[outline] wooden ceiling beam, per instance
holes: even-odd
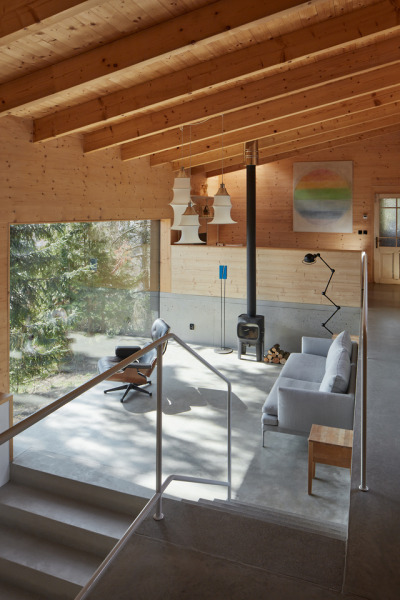
[[[132,116],[135,111],[174,99],[178,101],[197,91],[205,89],[211,90],[216,86],[245,77],[251,77],[265,73],[272,67],[294,61],[303,56],[324,52],[333,45],[344,47],[355,40],[392,28],[396,24],[394,7],[388,2],[384,1],[335,18],[248,47],[155,79],[94,99],[73,107],[36,119],[34,123],[34,141],[42,141],[84,129],[97,123],[105,123],[114,120],[122,114],[126,117]],[[392,51],[393,41],[389,40],[385,44],[387,51],[387,61]],[[385,51],[383,44],[378,52],[381,56]]]
[[[319,121],[311,125],[300,127],[258,139],[258,146],[261,153],[266,152],[272,148],[286,144],[295,144],[297,140],[301,142],[305,139],[314,138],[318,141],[318,136],[325,134],[343,135],[343,131],[347,130],[353,133],[357,133],[375,129],[400,121],[400,100],[386,106],[380,106],[353,114],[343,116],[325,121]],[[192,168],[199,166],[203,168],[209,163],[222,164],[222,156],[225,163],[227,159],[244,155],[244,143],[231,146],[226,148],[196,155],[191,154],[190,161]],[[172,163],[172,170],[178,170],[182,165],[186,167],[189,163],[189,156],[182,160],[177,160]]]
[[[351,114],[354,121],[373,118],[374,109],[387,107],[385,114],[391,114],[393,104],[400,102],[400,85],[395,88],[375,94],[370,94],[330,105],[326,107],[313,109],[301,115],[301,119],[296,115],[292,115],[254,126],[223,135],[223,145],[226,150],[232,146],[249,141],[279,134],[307,126],[318,127],[333,119],[338,119]],[[221,133],[215,137],[190,143],[190,151],[194,165],[201,164],[201,157],[212,152],[216,154],[221,152]],[[158,152],[150,155],[150,166],[155,166],[167,163],[173,163],[181,161],[189,156],[189,143],[176,148]]]
[[[306,147],[317,146],[321,143],[338,141],[348,137],[352,138],[357,135],[372,132],[378,132],[377,135],[388,127],[395,126],[400,123],[400,101],[388,107],[379,107],[360,113],[356,119],[354,115],[346,115],[339,119],[334,119],[313,126],[301,127],[295,131],[284,132],[275,136],[258,139],[259,158],[262,159]],[[221,158],[214,160],[212,155],[211,160],[203,163],[198,161],[193,170],[197,167],[204,171],[215,170],[221,167]],[[243,163],[243,150],[241,154],[236,152],[224,158],[224,168]],[[176,162],[173,167],[176,171],[180,165]],[[193,157],[190,162],[193,164]]]
[[[328,58],[253,81],[246,84],[240,84],[226,90],[210,94],[205,98],[190,100],[184,103],[147,114],[87,133],[84,137],[84,152],[91,152],[163,131],[233,111],[245,106],[252,106],[281,96],[286,97],[290,94],[314,88],[312,94],[319,95],[326,81],[332,90],[338,88],[336,82],[341,80],[340,87],[347,85],[348,89],[354,80],[357,88],[356,75],[368,79],[368,72],[375,68],[384,67],[387,63],[394,65],[390,72],[392,76],[400,63],[400,46],[398,37],[393,39]],[[352,91],[347,91],[349,96],[353,95]]]
[[[304,145],[298,143],[295,148],[290,149],[287,147],[276,149],[276,153],[262,156],[259,160],[259,165],[266,164],[298,156],[302,156],[327,150],[342,146],[351,144],[376,137],[385,135],[395,133],[400,131],[400,122],[380,128],[333,139],[328,139],[317,143],[304,141]],[[221,174],[221,167],[216,163],[205,170],[204,167],[197,167],[193,169],[192,174],[194,175],[198,173],[205,174],[207,178],[217,176]],[[245,168],[243,163],[235,162],[233,158],[230,162],[230,164],[224,165],[224,174]]]
[[[26,35],[35,33],[45,27],[53,25],[63,19],[68,18],[99,5],[99,0],[0,0],[0,44],[8,44],[13,41],[21,38]]]
[[[334,81],[306,91],[302,91],[277,98],[243,109],[225,114],[224,119],[224,132],[230,132],[242,130],[244,139],[246,135],[245,130],[252,126],[261,125],[291,115],[295,115],[301,120],[303,114],[313,109],[326,107],[340,101],[348,100],[370,94],[377,94],[386,89],[389,93],[392,88],[396,88],[394,82],[399,82],[399,64],[395,64],[341,80],[339,85]],[[157,141],[151,138],[146,146],[146,138],[121,145],[121,159],[126,160],[138,157],[138,152],[142,157],[148,150],[150,154],[157,150],[155,143],[160,143],[160,137]],[[193,142],[221,135],[221,118],[213,118],[193,127],[191,138]],[[175,144],[171,144],[170,148],[179,145],[178,130],[175,130],[174,135],[161,137],[161,142],[175,139]],[[375,103],[380,101],[376,98]]]
[[[212,162],[218,162],[222,165],[222,157],[224,161],[236,156],[243,156],[244,152],[244,143],[237,143],[239,144],[232,145],[223,149],[215,150],[206,153],[186,155],[182,159],[178,159],[171,163],[172,169],[177,172],[181,166],[188,168],[190,164],[192,168]]]
[[[101,46],[1,85],[0,90],[0,105],[2,113],[17,107],[29,105],[38,100],[42,100],[69,88],[77,88],[102,77],[106,77],[139,64],[147,65],[164,56],[167,58],[187,50],[195,44],[217,40],[231,32],[248,31],[252,26],[266,22],[272,15],[304,3],[298,0],[271,0],[267,3],[256,0],[249,0],[245,3],[241,0],[218,0],[210,4]]]

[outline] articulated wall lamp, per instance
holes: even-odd
[[[330,334],[334,334],[326,325],[332,318],[340,309],[341,307],[336,304],[332,299],[328,297],[326,293],[329,285],[335,272],[335,270],[330,267],[326,262],[320,255],[319,253],[313,254],[309,253],[305,255],[305,256],[302,262],[307,265],[315,264],[318,257],[328,268],[331,272],[331,274],[324,291],[321,292],[322,295],[327,298],[328,301],[335,306],[336,310],[332,314],[325,322],[321,324]]]

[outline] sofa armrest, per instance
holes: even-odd
[[[278,425],[285,429],[309,433],[311,428],[312,424],[316,424],[347,429],[353,429],[354,404],[354,394],[348,394],[321,392],[317,390],[308,390],[297,388],[282,387],[278,387]]]
[[[302,353],[318,355],[321,356],[326,357],[329,349],[333,341],[332,339],[328,338],[307,337],[303,336],[302,339]]]

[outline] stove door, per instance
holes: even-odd
[[[238,324],[237,332],[239,339],[246,340],[258,340],[259,336],[259,329],[258,325],[254,324],[242,323]]]

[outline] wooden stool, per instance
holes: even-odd
[[[313,424],[311,430],[308,440],[308,494],[312,494],[312,480],[315,476],[315,467],[316,463],[326,464],[351,469],[352,448],[353,440],[353,431],[344,429],[335,428]]]

